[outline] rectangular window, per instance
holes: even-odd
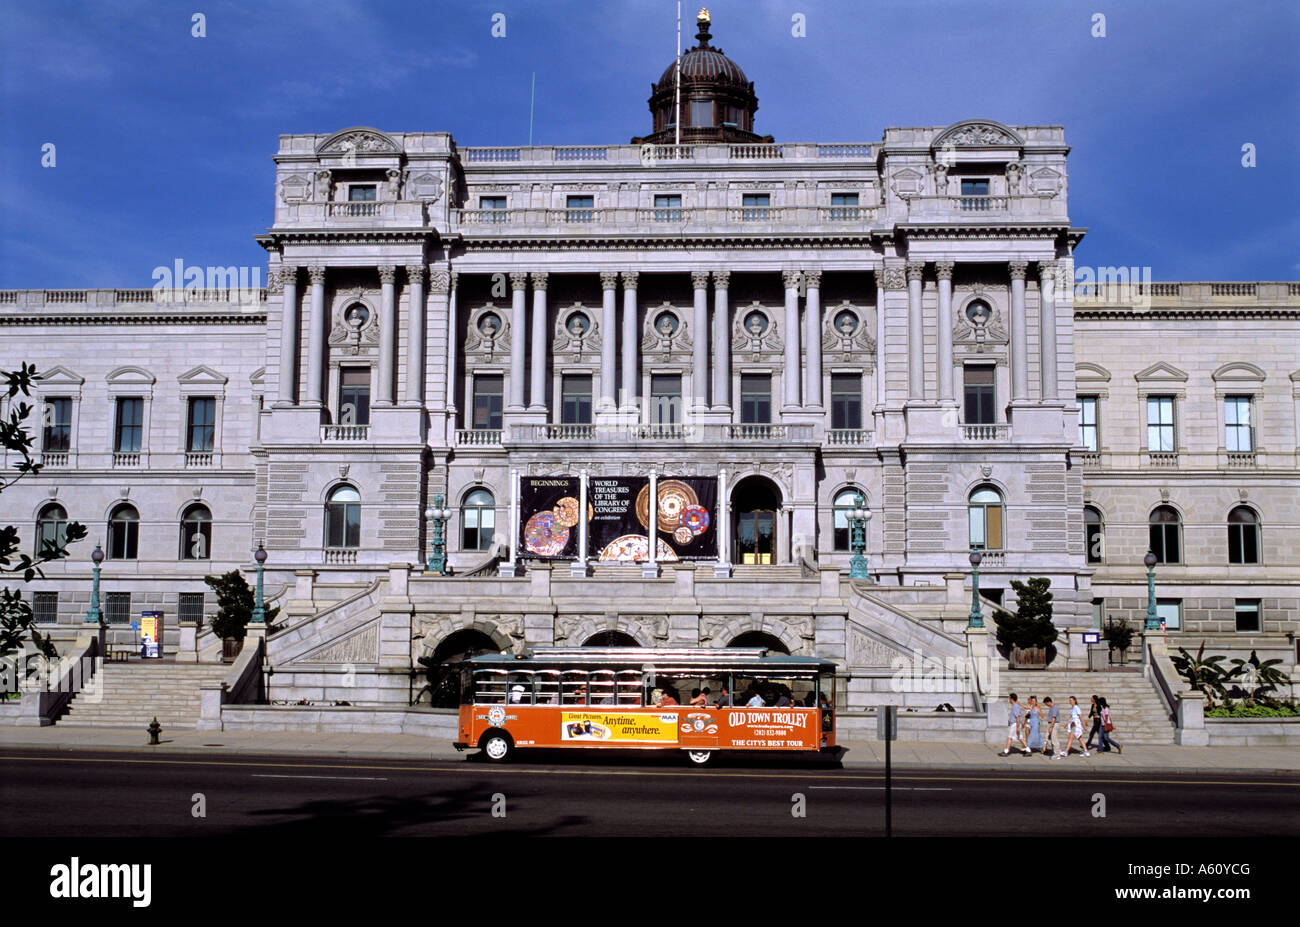
[[[704,127],[710,127],[714,125],[713,110],[713,105],[712,101],[692,101],[690,106],[691,122],[691,126]]]
[[[47,453],[58,452],[67,452],[70,448],[72,399],[60,397],[47,399],[45,403],[45,417],[42,440],[42,450]]]
[[[471,427],[476,430],[500,430],[502,426],[503,400],[503,375],[480,375],[474,377],[473,417]]]
[[[212,397],[190,397],[188,404],[187,451],[193,453],[211,453],[214,447],[215,431],[215,414],[216,400]]]
[[[1235,608],[1236,632],[1258,632],[1262,630],[1261,620],[1260,599],[1236,599]]]
[[[349,202],[372,202],[376,201],[377,195],[377,189],[376,185],[358,185],[354,184],[349,186],[348,193],[348,198]]]
[[[651,379],[651,401],[650,412],[652,424],[663,425],[673,425],[681,423],[682,379],[681,375],[661,374],[652,374]]]
[[[57,623],[58,617],[58,593],[53,591],[46,592],[33,592],[32,597],[32,606],[34,621],[40,624],[48,624]]]
[[[131,620],[131,592],[109,592],[104,594],[104,616],[107,624],[129,625]]]
[[[562,377],[561,393],[562,397],[561,410],[561,424],[590,424],[592,420],[592,375],[566,375]]]
[[[500,224],[506,220],[507,198],[503,196],[482,196],[479,200],[479,210],[485,210],[500,211],[500,215],[489,214],[480,216],[480,221],[489,224]]]
[[[1156,606],[1157,617],[1164,624],[1166,631],[1181,631],[1181,599],[1157,599]]]
[[[581,222],[588,223],[594,221],[594,197],[589,195],[568,195],[566,201],[566,222]]]
[[[114,450],[118,453],[139,453],[142,446],[143,418],[143,399],[138,397],[119,397],[116,401],[116,417]]]
[[[201,626],[203,621],[205,594],[201,592],[195,593],[181,592],[179,597],[177,617],[179,622],[186,623],[193,623]]]
[[[995,366],[970,366],[964,368],[964,380],[965,424],[995,424]]]
[[[1093,627],[1099,629],[1103,627],[1104,621],[1104,598],[1094,598],[1092,601],[1092,611]]]
[[[1079,414],[1078,418],[1080,441],[1085,450],[1095,453],[1099,451],[1099,437],[1097,417],[1098,400],[1097,396],[1078,396],[1077,400],[1079,405]]]
[[[961,181],[961,196],[989,196],[989,180],[986,178],[963,178]]]
[[[1251,396],[1227,396],[1224,401],[1226,451],[1244,453],[1253,451],[1253,441],[1251,407]]]
[[[1174,396],[1148,396],[1147,401],[1147,448],[1148,452],[1171,453],[1175,452],[1174,401]]]
[[[339,425],[369,425],[371,371],[369,367],[343,367],[340,372],[339,405]]]
[[[831,219],[859,219],[859,195],[855,193],[831,193]]]
[[[742,194],[742,220],[747,221],[766,221],[769,217],[770,194]]]
[[[862,429],[861,376],[857,374],[831,374],[831,401],[832,429]]]
[[[654,221],[682,221],[682,199],[679,194],[654,195]]]
[[[741,374],[741,422],[748,424],[771,424],[771,376],[766,374]]]

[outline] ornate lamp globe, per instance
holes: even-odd
[[[977,549],[971,552],[969,556],[969,561],[973,567],[978,567],[982,560],[982,553]]]
[[[1148,569],[1153,568],[1156,564],[1158,559],[1152,551],[1148,551],[1144,557],[1143,562]]]
[[[91,555],[91,559],[96,565],[100,564],[104,560],[105,556],[101,546],[97,543],[96,547]]]
[[[264,564],[266,561],[268,556],[262,543],[259,543],[259,547],[255,553],[254,558],[258,564]]]

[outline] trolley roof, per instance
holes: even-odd
[[[546,647],[518,654],[483,654],[464,661],[476,668],[506,669],[623,667],[638,669],[649,663],[658,672],[673,670],[699,670],[757,671],[763,673],[834,673],[837,667],[833,661],[815,657],[774,654],[763,648],[650,648],[628,647]]]

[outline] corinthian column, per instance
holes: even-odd
[[[547,276],[546,272],[532,272],[530,276],[534,294],[531,347],[531,381],[529,401],[531,410],[544,410],[546,406],[545,399],[547,327],[547,300],[546,296]]]
[[[636,271],[623,271],[621,275],[624,291],[622,322],[622,359],[621,405],[625,410],[635,409],[637,392],[636,385],[639,340],[637,336],[637,279],[638,275]]]
[[[309,267],[309,278],[311,283],[310,302],[310,319],[306,392],[307,403],[318,407],[323,406],[324,377],[326,342],[328,326],[325,304],[325,267],[318,265]]]
[[[392,265],[383,265],[378,268],[381,284],[379,367],[375,404],[381,406],[390,406],[394,404],[395,388],[394,374],[396,350],[397,321],[395,281],[396,277],[396,267]]]
[[[908,261],[906,266],[908,297],[908,368],[909,400],[922,400],[926,399],[924,360],[924,341],[922,297],[924,262]]]
[[[691,273],[694,299],[693,306],[693,344],[692,409],[699,411],[707,408],[708,392],[708,295],[709,273],[705,271],[697,271]]]
[[[714,343],[713,404],[714,408],[729,409],[731,404],[730,391],[730,319],[728,291],[730,271],[714,271],[712,276],[714,285],[714,314],[713,337]]]
[[[1056,272],[1056,263],[1051,261],[1043,261],[1038,264],[1040,296],[1040,366],[1042,383],[1041,395],[1044,400],[1056,400],[1058,392],[1058,381],[1055,296],[1054,288]]]
[[[822,354],[821,329],[820,284],[821,270],[805,271],[806,289],[806,303],[805,312],[807,371],[805,398],[805,407],[818,408],[822,407]]]
[[[279,378],[279,399],[281,403],[292,404],[295,398],[298,375],[299,313],[297,282],[298,267],[294,265],[282,265],[278,274],[283,285]]]
[[[510,352],[510,377],[509,406],[511,410],[522,411],[525,407],[524,393],[525,383],[525,359],[526,301],[527,274],[520,272],[510,273],[512,292],[512,314]]]
[[[800,402],[800,386],[801,372],[800,368],[799,321],[799,290],[801,273],[795,270],[783,273],[783,279],[785,290],[785,339],[784,362],[784,409],[796,409]]]
[[[937,347],[938,351],[938,397],[941,402],[951,402],[955,400],[953,376],[952,313],[951,307],[952,295],[952,276],[954,268],[954,261],[938,261],[936,265],[938,292]]]
[[[1015,261],[1009,264],[1011,283],[1011,313],[1012,401],[1024,400],[1028,398],[1027,334],[1026,325],[1025,283],[1027,262]]]
[[[617,385],[616,376],[617,289],[618,283],[618,272],[602,272],[600,276],[602,287],[601,376],[601,407],[608,411],[616,408]]]
[[[409,311],[407,373],[405,391],[405,401],[412,404],[422,404],[424,399],[425,357],[425,335],[426,313],[424,290],[426,269],[424,265],[407,265]]]

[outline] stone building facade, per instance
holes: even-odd
[[[722,645],[749,640],[841,660],[854,704],[878,701],[895,658],[920,650],[937,658],[967,653],[971,546],[982,548],[981,591],[1012,606],[1011,579],[1050,576],[1062,628],[1146,613],[1145,551],[1160,537],[1159,596],[1171,639],[1289,658],[1300,626],[1300,356],[1300,287],[1297,283],[1077,285],[1064,129],[971,120],[948,126],[887,128],[878,142],[779,144],[720,124],[740,106],[749,133],[758,99],[735,64],[720,72],[683,67],[683,144],[668,141],[661,111],[648,141],[612,146],[465,147],[446,133],[392,133],[364,127],[279,138],[265,290],[15,291],[0,293],[9,367],[25,360],[40,369],[42,472],[4,493],[5,518],[38,535],[74,518],[108,549],[103,584],[113,622],[153,607],[178,620],[183,659],[212,659],[218,645],[201,628],[215,607],[201,577],[250,565],[259,542],[269,552],[267,587],[285,622],[267,641],[275,696],[341,697],[344,668],[362,666],[366,680],[351,700],[397,703],[411,696],[413,666],[473,647],[582,642],[614,632],[640,644]],[[726,530],[716,563],[656,567],[518,563],[512,499],[519,475],[642,475],[649,472],[718,476]],[[35,583],[42,622],[66,637],[83,623],[89,589],[88,547]],[[869,583],[849,582],[845,509],[860,492],[868,509]],[[423,569],[432,544],[424,511],[438,499],[448,508],[449,579]],[[706,22],[693,56],[712,54]]]

